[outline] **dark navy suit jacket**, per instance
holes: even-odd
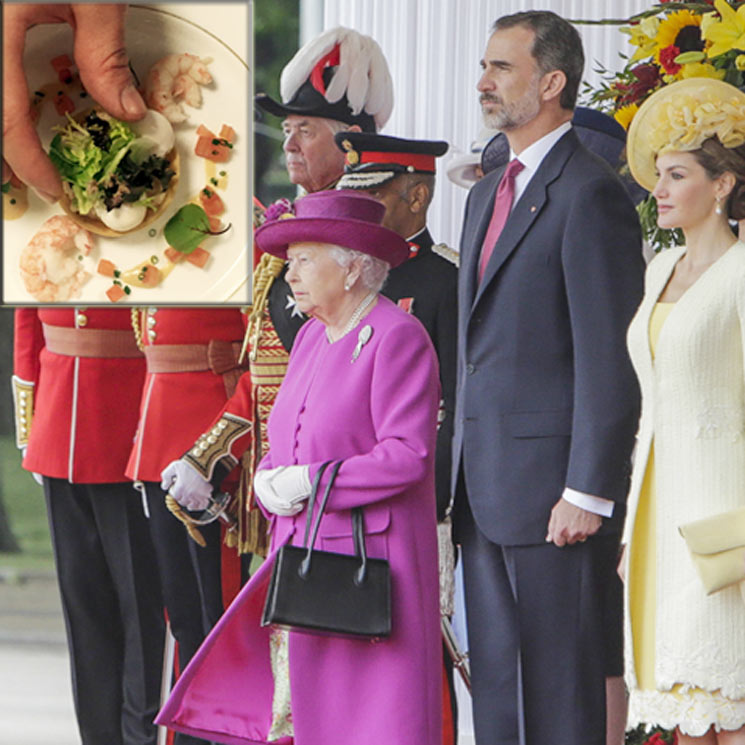
[[[462,235],[458,296],[458,356],[452,487],[455,491],[461,469],[471,510],[480,529],[493,542],[504,545],[530,545],[544,542],[551,510],[566,487],[615,501],[614,519],[605,521],[604,532],[620,530],[630,471],[630,456],[639,415],[639,390],[626,350],[626,329],[642,297],[644,269],[638,218],[624,187],[605,162],[585,149],[571,129],[554,145],[516,203],[495,246],[482,282],[478,283],[477,264],[503,167],[487,175],[471,189],[466,206]]]

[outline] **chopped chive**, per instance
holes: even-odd
[[[115,285],[119,285],[120,287],[122,283],[119,280],[115,279],[114,278],[113,283]]]
[[[220,140],[216,138],[214,138],[213,140],[212,138],[211,144],[215,145],[219,145],[220,144]]]
[[[121,271],[117,269],[115,269],[114,272],[114,277],[118,277],[117,278],[121,276]]]
[[[219,173],[220,176],[226,176],[227,174],[227,172],[223,170],[222,169]]]
[[[218,182],[219,181],[215,178],[213,176],[210,180],[210,184],[211,183],[215,186],[217,186]]]
[[[131,289],[129,286],[125,286],[124,289],[125,294],[129,295],[131,293]]]
[[[7,182],[2,184],[2,193],[7,193],[10,191],[11,185],[10,181]]]
[[[148,231],[148,235],[151,237],[155,237],[156,233],[157,233],[156,229],[152,228]]]
[[[11,198],[10,200],[10,204],[12,205],[16,204],[16,200],[15,198]]]
[[[139,273],[137,276],[138,280],[143,281],[145,277],[145,274],[143,273]]]
[[[158,263],[159,259],[157,255],[153,255],[150,259],[151,264],[155,265],[156,264]]]

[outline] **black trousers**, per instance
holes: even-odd
[[[211,628],[221,616],[223,610],[221,582],[221,542],[220,527],[218,521],[199,528],[206,542],[206,547],[199,546],[187,533],[183,525],[168,509],[165,503],[166,494],[156,482],[144,482],[150,518],[149,525],[157,559],[157,566],[172,632],[178,644],[179,670],[183,671]],[[206,741],[178,732],[175,736],[175,745],[197,745]]]
[[[552,544],[509,546],[493,544],[478,528],[468,508],[460,516],[459,536],[462,544],[466,608],[473,690],[474,727],[477,745],[605,745],[605,706],[606,646],[604,622],[604,598],[609,554],[616,556],[618,536],[589,537],[586,542],[560,548]]]
[[[153,571],[154,553],[140,497],[130,483],[98,484],[72,484],[65,480],[44,477],[43,482],[70,654],[74,703],[82,745],[155,745],[158,731],[152,721],[158,709],[165,630],[162,601],[158,576]]]

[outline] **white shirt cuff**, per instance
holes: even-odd
[[[562,498],[574,505],[590,512],[606,517],[611,517],[613,513],[614,505],[613,501],[574,490],[568,487],[563,490]]]

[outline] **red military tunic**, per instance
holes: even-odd
[[[139,424],[126,471],[128,477],[135,480],[160,482],[162,469],[172,461],[181,457],[220,412],[228,398],[224,375],[209,368],[178,372],[153,372],[152,358],[149,363],[141,400]],[[192,307],[188,308],[150,308],[140,314],[140,335],[147,355],[149,347],[162,347],[166,345],[207,345],[213,341],[224,342],[219,351],[223,363],[219,368],[235,378],[239,372],[233,357],[237,358],[244,334],[244,315],[239,308]],[[171,367],[180,367],[176,361]]]
[[[76,483],[112,483],[125,481],[125,469],[136,427],[139,400],[145,373],[145,359],[137,351],[131,331],[129,310],[106,308],[22,308],[15,311],[14,372],[16,383],[33,385],[33,403],[26,409],[16,394],[16,411],[20,414],[19,445],[24,434],[28,436],[28,446],[22,466],[30,471]],[[52,350],[45,336],[43,324],[52,330],[62,327],[61,336],[68,337],[70,328],[88,331],[114,330],[123,356],[104,357],[61,354]]]

